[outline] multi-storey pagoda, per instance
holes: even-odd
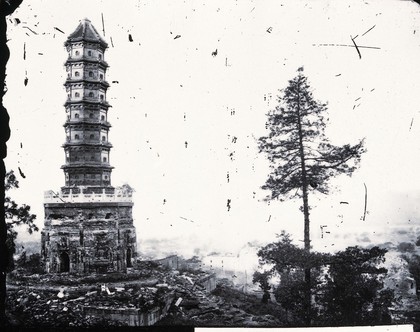
[[[108,140],[108,133],[111,126],[107,119],[109,105],[106,99],[106,93],[109,86],[106,80],[106,72],[108,65],[104,58],[107,44],[88,19],[84,19],[64,43],[68,53],[66,64],[67,79],[64,85],[67,92],[67,100],[64,105],[67,117],[65,124],[66,140],[63,146],[65,153],[65,163],[62,167],[65,175],[65,184],[59,193],[47,191],[44,198],[45,218],[42,234],[42,254],[47,272],[77,272],[81,273],[123,271],[132,266],[136,253],[136,236],[132,215],[132,190],[128,185],[118,188],[111,187],[111,172],[113,168],[110,164],[110,151],[112,146]]]

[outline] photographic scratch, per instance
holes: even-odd
[[[128,37],[129,41],[132,42],[133,42],[133,39],[131,34],[129,34]]]
[[[212,51],[212,56],[215,57],[216,57],[218,53],[218,49],[216,49],[213,53]]]
[[[174,38],[174,40],[180,38],[182,36],[180,35],[176,35]]]
[[[364,208],[363,221],[365,221],[367,212],[367,201],[368,197],[367,188],[366,184],[364,182],[365,192]]]
[[[341,76],[341,72],[340,74],[335,75],[336,77]]]
[[[37,35],[39,34],[30,28],[26,26],[22,27],[25,28],[31,31],[33,34]]]
[[[66,33],[57,27],[54,27],[54,29],[64,34]]]
[[[104,20],[103,13],[101,13],[102,24],[103,32],[104,37],[105,35],[105,31]]]
[[[270,214],[268,219],[267,222],[270,222],[271,218],[271,214]]]
[[[27,86],[28,82],[28,77],[25,77],[24,82],[24,86]]]
[[[340,204],[350,204],[346,201],[340,201]]]
[[[354,45],[354,46],[356,49],[359,56],[359,59],[361,59],[361,54],[359,49],[356,43],[355,42],[355,38],[356,40],[357,36],[353,38],[350,36],[351,39]]]
[[[414,118],[412,118],[409,130],[410,132],[413,124],[413,122]]]
[[[26,60],[26,41],[24,44],[23,59]]]
[[[22,177],[22,178],[26,178],[25,174],[23,173],[20,167],[18,167],[18,170],[20,174]]]
[[[274,28],[270,27],[266,30],[268,33],[271,33],[273,29]]]
[[[231,199],[227,199],[227,210],[230,211],[231,207],[230,202],[231,204]]]
[[[325,237],[324,236],[324,228],[328,227],[328,225],[320,225],[321,233],[321,238]]]
[[[187,221],[194,222],[194,221],[181,216],[178,218],[180,218]]]
[[[321,44],[312,44],[312,46],[324,46],[341,47],[355,47],[355,45],[343,44],[325,43]],[[357,48],[362,49],[382,49],[379,47],[373,46],[357,45]]]
[[[373,26],[364,33],[361,35],[363,36],[369,32],[374,28],[375,28],[376,25]]]
[[[111,46],[114,47],[113,40],[111,36],[110,38]]]

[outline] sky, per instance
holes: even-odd
[[[266,203],[264,199],[269,193],[261,189],[269,173],[269,165],[265,155],[258,153],[257,139],[268,133],[265,128],[266,113],[277,105],[277,96],[302,65],[316,99],[328,103],[329,122],[326,133],[333,144],[355,143],[365,137],[367,152],[363,155],[360,167],[351,177],[338,177],[330,182],[335,189],[328,195],[310,195],[312,248],[324,251],[340,250],[351,245],[367,245],[413,239],[420,231],[420,186],[418,174],[420,167],[420,65],[420,7],[412,1],[187,1],[138,1],[78,0],[26,0],[9,19],[8,34],[11,56],[7,68],[7,92],[4,102],[11,116],[12,136],[8,143],[7,169],[22,170],[26,178],[18,177],[21,188],[10,193],[18,202],[30,204],[41,229],[43,224],[43,192],[51,189],[57,191],[64,183],[64,175],[60,167],[64,162],[64,152],[61,145],[64,141],[65,63],[67,56],[63,43],[83,18],[88,18],[109,44],[104,59],[109,63],[107,100],[113,106],[109,111],[111,152],[110,161],[113,166],[112,183],[115,187],[128,182],[135,190],[133,211],[140,252],[153,242],[163,252],[177,251],[181,253],[240,252],[247,243],[264,244],[274,241],[282,229],[290,233],[297,244],[303,245],[303,216],[299,210],[300,201]],[[22,230],[20,239],[37,240],[40,232],[29,237]],[[365,184],[368,192],[367,211],[364,220]],[[360,48],[360,56],[353,46],[352,37]]]

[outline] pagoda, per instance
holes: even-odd
[[[62,167],[65,177],[65,184],[59,192],[49,191],[45,192],[44,199],[45,221],[41,237],[41,252],[45,265],[46,272],[51,273],[70,272],[81,273],[126,271],[132,267],[136,254],[136,234],[132,214],[132,188],[128,185],[116,188],[111,185],[111,173],[113,168],[110,164],[110,151],[112,146],[108,139],[109,130],[111,126],[108,120],[109,105],[106,96],[109,85],[106,79],[107,63],[104,56],[108,45],[88,19],[83,19],[74,32],[69,35],[64,45],[68,53],[68,57],[65,63],[67,78],[65,84],[67,99],[64,105],[67,118],[64,125],[66,136],[65,142],[62,146],[65,152],[65,163]]]

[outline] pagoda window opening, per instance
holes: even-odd
[[[104,100],[104,95],[100,95],[100,100]]]
[[[75,92],[75,97],[80,97],[80,93],[79,92]]]
[[[89,92],[89,97],[93,97],[94,96],[93,92]]]
[[[106,137],[104,136],[102,136],[102,141],[105,142],[106,141]]]
[[[77,120],[79,118],[79,114],[77,113],[75,113],[74,116]]]
[[[76,78],[77,77],[81,76],[80,75],[80,74],[77,70],[75,73]]]
[[[90,120],[91,119],[94,117],[93,113],[90,113],[89,116]]]
[[[102,60],[102,54],[99,54],[99,59]]]
[[[107,162],[107,158],[105,157],[103,157],[103,162]],[[105,178],[107,178],[106,176]]]
[[[105,120],[105,116],[103,115],[101,115],[101,120],[104,121]]]
[[[90,136],[90,139],[94,139],[94,134],[90,134],[89,138]]]
[[[79,139],[79,135],[77,134],[76,133],[74,137],[77,141]]]
[[[75,51],[75,55],[77,56],[81,53],[79,51]]]
[[[92,71],[89,71],[89,77],[93,77],[94,76]]]
[[[100,80],[103,80],[104,77],[103,74],[100,74]]]
[[[88,56],[91,56],[92,54],[93,53],[89,50],[88,52]]]
[[[94,161],[95,157],[94,159],[94,155],[91,156],[91,161]]]

